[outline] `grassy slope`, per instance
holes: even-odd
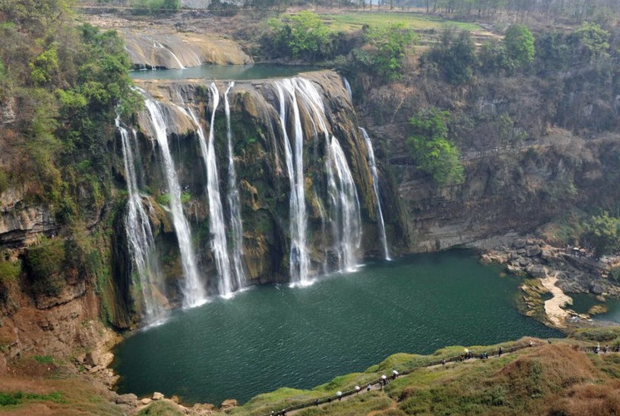
[[[447,25],[471,31],[478,31],[483,30],[479,25],[472,23],[449,21],[436,16],[431,16],[415,13],[396,13],[374,12],[346,12],[335,14],[321,14],[323,22],[334,32],[341,31],[347,32],[361,29],[365,24],[377,27],[384,27],[396,23],[401,23],[414,30],[422,30],[439,29]]]
[[[391,382],[384,391],[373,391],[343,400],[308,408],[294,413],[301,416],[324,415],[439,415],[462,414],[499,415],[541,415],[545,414],[588,415],[605,415],[620,411],[620,354],[597,355],[583,352],[578,347],[591,346],[598,340],[611,345],[619,341],[620,329],[610,329],[581,331],[572,338],[554,340],[552,346],[543,341],[533,347],[487,360],[474,360],[422,368],[427,364],[461,354],[464,347],[449,347],[429,356],[397,354],[364,372],[338,377],[326,384],[310,390],[282,389],[255,397],[245,405],[230,413],[237,416],[254,415],[267,415],[273,410],[278,411],[298,403],[312,402],[316,398],[335,397],[338,390],[349,391],[357,384],[363,386],[395,368],[401,371],[418,369]],[[495,351],[501,344],[505,350],[516,343],[505,343],[488,347],[469,347],[474,352]],[[523,344],[525,340],[516,342]]]
[[[82,415],[105,416],[119,416],[124,415],[122,409],[112,401],[108,391],[100,384],[81,376],[76,375],[75,370],[72,365],[56,361],[38,360],[34,357],[28,357],[20,360],[10,366],[10,375],[0,377],[0,397],[14,396],[17,392],[32,396],[18,404],[4,405],[0,402],[0,415],[23,416],[73,416]]]
[[[402,374],[398,379],[389,383],[384,391],[377,390],[353,396],[289,413],[302,416],[323,415],[347,416],[368,415],[377,416],[477,414],[482,415],[563,415],[588,416],[620,414],[620,354],[614,353],[596,355],[581,351],[584,346],[620,344],[620,327],[576,331],[570,338],[556,340],[550,345],[539,339],[532,348],[524,348],[516,352],[487,360],[474,360],[426,366],[461,355],[464,347],[457,346],[441,349],[431,355],[396,354],[362,372],[337,377],[330,382],[310,390],[282,389],[257,396],[243,406],[227,413],[234,416],[267,415],[293,405],[330,397],[335,399],[337,391],[351,391],[355,385],[363,386],[396,369]],[[29,399],[18,405],[0,406],[0,415],[91,415],[110,416],[123,414],[123,410],[112,402],[113,398],[105,390],[83,376],[77,376],[68,364],[38,360],[32,357],[23,359],[11,366],[12,372],[21,375],[0,378],[0,395],[17,392],[48,397]],[[181,414],[176,405],[169,402],[154,404],[142,411],[141,415],[175,416]],[[517,345],[526,346],[528,339],[484,347],[478,346],[468,347],[473,353],[495,352],[500,345],[506,350]]]

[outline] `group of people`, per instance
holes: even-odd
[[[597,343],[597,346],[594,348],[594,352],[597,354],[601,353],[605,354],[609,352],[610,351],[615,352],[619,352],[620,350],[620,346],[618,345],[613,346],[615,347],[610,348],[609,345],[605,345],[605,346],[601,348],[600,343]]]

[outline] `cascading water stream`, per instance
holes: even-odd
[[[225,101],[225,110],[227,129],[228,159],[228,201],[230,213],[230,220],[232,228],[232,255],[235,284],[238,289],[245,284],[245,274],[242,261],[243,247],[243,228],[240,204],[240,198],[237,183],[232,142],[232,135],[229,98],[228,97],[229,93],[234,86],[234,82],[231,82],[226,90],[224,95]]]
[[[352,90],[350,85],[346,77],[342,77],[343,83],[344,85],[350,100],[352,100]]]
[[[229,298],[238,287],[234,287],[231,276],[230,260],[228,254],[226,232],[222,205],[219,187],[219,179],[217,163],[214,144],[214,126],[216,110],[219,104],[219,92],[214,83],[210,83],[210,88],[212,99],[212,110],[208,140],[206,139],[200,123],[190,109],[190,114],[197,126],[201,152],[204,160],[207,176],[207,188],[209,207],[209,224],[211,235],[211,246],[215,261],[218,274],[218,282],[219,294],[225,298]]]
[[[290,232],[291,236],[290,259],[289,258],[291,281],[292,285],[306,285],[310,283],[308,274],[309,264],[308,249],[306,245],[306,236],[307,218],[305,202],[305,197],[303,163],[303,133],[297,100],[295,86],[292,80],[287,79],[275,82],[278,93],[280,104],[280,120],[284,142],[285,156],[290,185]],[[287,111],[284,90],[288,93],[293,111],[294,143],[292,147],[288,136],[286,115]]]
[[[180,69],[185,69],[185,67],[174,52],[173,52],[168,48],[163,45],[159,42],[158,41],[154,41],[153,46],[156,48],[162,49],[168,52],[173,58],[177,63],[179,65]]]
[[[145,211],[138,189],[135,167],[135,160],[132,149],[129,132],[121,125],[120,120],[117,116],[116,125],[121,134],[123,159],[129,196],[125,225],[129,248],[136,267],[144,304],[143,319],[148,325],[163,318],[165,311],[157,296],[163,286],[163,279],[156,255],[154,239],[148,215]],[[131,131],[135,142],[137,140],[135,131]]]
[[[182,290],[184,298],[183,307],[194,307],[206,303],[206,292],[198,273],[195,255],[192,243],[191,231],[183,210],[181,200],[181,191],[174,162],[168,145],[167,130],[164,118],[157,104],[149,98],[145,98],[145,106],[148,113],[156,140],[160,148],[164,163],[163,168],[170,197],[170,206],[177,237],[185,280]]]
[[[378,172],[373,148],[371,140],[366,130],[362,127],[359,127],[365,140],[368,151],[368,159],[373,181],[373,187],[376,199],[376,204],[379,218],[380,236],[384,251],[384,258],[387,260],[391,260],[387,242],[385,226],[380,197],[378,185]]]
[[[326,150],[328,154],[325,166],[327,177],[327,187],[331,211],[331,224],[333,240],[333,249],[337,258],[339,270],[344,271],[355,271],[358,261],[357,257],[361,236],[361,221],[359,203],[355,184],[343,151],[336,137],[330,138],[326,121],[325,106],[321,94],[311,81],[303,78],[295,78],[295,84],[302,100],[311,115],[311,120],[318,120],[318,125],[325,138]]]
[[[344,153],[337,139],[332,137],[330,147],[329,158],[335,172],[334,176],[338,179],[334,185],[337,192],[336,197],[337,201],[336,205],[339,219],[337,223],[339,234],[338,247],[338,255],[340,263],[340,270],[349,272],[357,269],[358,256],[357,256],[361,241],[361,220],[360,207],[356,187]]]

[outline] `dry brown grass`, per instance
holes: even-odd
[[[496,376],[490,380],[492,384],[502,384],[508,386],[511,396],[536,398],[543,397],[549,398],[556,397],[565,389],[578,383],[589,382],[594,382],[600,378],[601,374],[594,366],[586,354],[571,346],[555,344],[536,348],[506,366],[498,372]]]
[[[555,415],[586,416],[595,416],[620,415],[620,380],[614,380],[598,385],[576,385],[569,389],[565,397],[560,399],[552,406],[551,413]]]

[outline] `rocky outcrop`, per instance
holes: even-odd
[[[57,304],[44,309],[38,309],[29,296],[21,296],[20,301],[20,309],[11,315],[3,317],[0,329],[0,336],[8,354],[8,358],[13,358],[24,355],[49,355],[57,357],[68,357],[78,348],[100,351],[110,347],[114,341],[113,333],[104,327],[99,318],[99,302],[94,291],[87,291],[84,295],[62,304]],[[102,367],[110,363],[105,360],[97,359],[97,363],[91,363]],[[95,353],[95,357],[103,357],[104,353]]]
[[[219,36],[194,33],[184,33],[155,31],[151,32],[146,30],[139,31],[132,29],[125,28],[118,31],[126,42],[126,48],[134,67],[150,69],[159,68],[175,69],[196,66],[204,64],[231,65],[246,65],[254,63],[252,58],[242,51],[240,47],[236,42]]]
[[[0,100],[0,124],[6,124],[13,123],[16,119],[15,111],[14,110],[15,105],[15,101],[12,97],[4,102]]]
[[[57,228],[57,224],[49,207],[42,205],[29,204],[24,202],[22,192],[14,188],[9,188],[0,194],[0,245],[7,246],[25,246],[33,242],[42,234],[52,234]]]

